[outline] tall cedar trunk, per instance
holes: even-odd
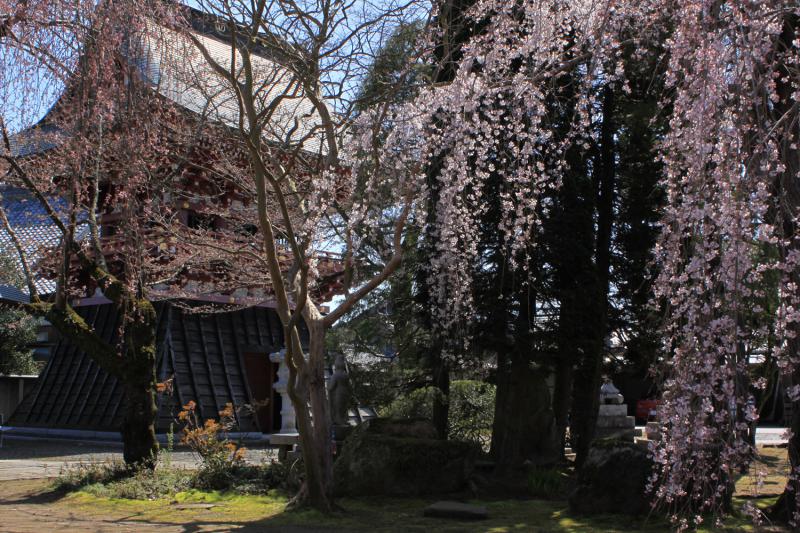
[[[556,216],[554,235],[557,239],[554,244],[556,271],[556,289],[559,300],[559,313],[556,337],[557,353],[553,407],[556,424],[557,440],[559,444],[559,455],[563,458],[567,426],[571,431],[571,438],[574,446],[574,433],[573,392],[576,365],[581,357],[589,350],[587,340],[590,321],[595,317],[587,310],[592,303],[593,293],[589,288],[594,286],[594,267],[592,260],[594,245],[594,231],[591,206],[586,197],[588,193],[584,177],[576,167],[565,178],[559,194],[560,213]]]
[[[558,287],[560,295],[560,302],[557,338],[558,359],[556,363],[553,406],[556,423],[557,438],[560,445],[560,454],[563,459],[566,443],[566,431],[570,425],[570,413],[575,375],[575,366],[580,356],[585,350],[586,323],[585,308],[587,304],[585,287],[586,279],[580,280],[580,271],[587,272],[591,264],[590,253],[583,254],[574,252],[559,259],[565,264],[560,265]],[[592,231],[584,224],[576,224],[576,228],[582,228],[583,232]],[[576,207],[574,216],[580,218],[580,210]],[[574,244],[574,240],[565,241],[565,245]],[[579,243],[584,239],[578,238]],[[569,203],[565,207],[569,210]]]
[[[519,313],[514,317],[508,310],[508,305],[496,310],[496,342],[499,347],[496,383],[495,413],[492,431],[491,450],[499,475],[503,475],[512,472],[514,468],[528,462],[538,465],[551,465],[557,462],[561,457],[549,389],[544,372],[533,365],[530,339],[527,334],[533,319],[535,307],[535,297],[525,286],[516,288],[516,299],[520,302]],[[513,344],[502,342],[511,320],[515,320]]]
[[[588,291],[594,301],[588,302],[588,308],[596,312],[588,331],[591,337],[588,341],[591,347],[579,361],[575,374],[571,423],[571,435],[578,468],[583,464],[595,435],[599,406],[599,391],[601,379],[602,362],[608,330],[608,304],[615,181],[614,114],[614,92],[609,86],[604,91],[602,114],[601,140],[598,175],[599,183],[596,203],[597,207],[597,233],[595,254],[596,286],[594,291]]]
[[[329,512],[333,510],[333,483],[330,415],[324,380],[324,367],[325,329],[320,321],[309,320],[309,355],[305,373],[297,374],[295,387],[290,396],[295,410],[306,477],[304,484],[294,503],[300,505],[307,504],[320,511]]]
[[[156,465],[159,447],[155,430],[157,413],[156,394],[157,377],[156,372],[156,342],[157,314],[151,302],[142,299],[136,302],[136,308],[129,312],[133,314],[125,329],[126,363],[123,367],[122,381],[124,394],[125,412],[121,432],[123,440],[123,456],[126,464],[153,469]]]
[[[775,183],[775,192],[780,202],[782,220],[777,221],[782,225],[784,236],[790,241],[789,248],[781,247],[781,258],[785,259],[799,244],[797,217],[800,213],[800,181],[797,176],[800,171],[800,151],[797,147],[798,141],[798,131],[796,126],[789,126],[788,134],[781,137],[779,146],[781,159],[786,168]],[[800,472],[800,401],[793,401],[792,406],[792,416],[790,422],[790,429],[793,434],[788,447],[790,472],[796,475],[790,477],[781,496],[772,509],[772,513],[775,519],[788,523],[796,522],[800,515],[800,480],[796,473]],[[793,44],[797,38],[800,25],[800,17],[794,13],[786,15],[781,33],[776,43],[777,53],[785,54],[775,74],[776,82],[776,91],[780,99],[774,106],[775,118],[790,113],[795,105],[792,66],[788,64],[786,56],[792,54]],[[794,337],[788,340],[787,353],[793,356],[800,354],[800,324],[795,322],[790,325],[794,330]],[[795,270],[789,273],[790,279],[794,284],[796,291],[800,291],[800,273]],[[800,367],[794,369],[791,379],[791,386],[800,385]],[[799,297],[796,292],[792,297]]]
[[[527,355],[516,350],[498,356],[497,383],[497,392],[491,446],[491,452],[499,474],[503,474],[529,461],[536,465],[552,465],[560,459],[560,453],[558,449],[555,421],[551,407],[549,390],[544,376],[541,371],[532,366]]]

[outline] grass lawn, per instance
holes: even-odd
[[[127,518],[149,523],[209,525],[213,523],[244,526],[246,530],[256,531],[272,527],[279,529],[292,526],[313,529],[320,528],[344,531],[443,531],[448,532],[469,531],[498,533],[518,531],[533,532],[570,532],[581,533],[622,532],[626,533],[666,531],[670,528],[665,521],[656,518],[636,519],[619,515],[577,517],[569,515],[565,501],[513,500],[474,502],[488,507],[490,518],[479,522],[466,522],[422,517],[422,510],[434,499],[342,499],[338,501],[345,511],[329,518],[311,510],[284,512],[286,497],[277,493],[265,496],[248,496],[192,491],[177,494],[175,498],[147,501],[101,498],[86,492],[78,492],[66,497],[65,504],[97,516],[112,512],[125,514]],[[713,531],[754,531],[746,520],[732,518],[727,521],[725,528]]]
[[[626,533],[668,531],[670,526],[659,518],[637,519],[619,515],[580,517],[570,515],[563,500],[550,501],[529,499],[473,502],[488,507],[490,519],[478,522],[464,522],[422,517],[422,510],[437,498],[423,499],[386,498],[337,500],[344,511],[331,517],[325,517],[312,510],[285,512],[287,496],[276,491],[263,495],[239,495],[214,492],[189,491],[177,493],[174,497],[151,500],[133,500],[102,497],[89,488],[64,496],[61,503],[95,516],[124,514],[127,519],[148,523],[179,524],[208,527],[218,523],[220,527],[248,531],[278,530],[297,531],[315,531],[326,530],[353,531],[364,530],[373,531],[448,532],[467,531],[500,533],[516,531],[535,532],[574,532],[579,533],[622,532]],[[762,508],[771,504],[782,489],[787,466],[785,449],[768,448],[762,450],[762,456],[754,471],[762,470],[763,484],[756,502]],[[737,504],[751,498],[756,475],[748,475],[739,480],[737,487]],[[731,517],[722,529],[707,528],[699,531],[756,531],[745,518]]]

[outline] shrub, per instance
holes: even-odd
[[[449,439],[477,443],[485,450],[489,445],[494,414],[495,396],[495,386],[480,381],[468,380],[456,380],[450,384],[448,429]],[[438,388],[427,387],[414,390],[398,398],[382,411],[380,415],[391,418],[424,418],[431,419],[434,399],[442,394]]]
[[[380,412],[381,417],[402,419],[409,418],[421,418],[432,419],[432,407],[435,399],[441,396],[439,389],[432,387],[426,387],[413,390],[407,394],[398,396],[388,407]]]
[[[191,487],[193,474],[189,470],[179,469],[133,470],[121,462],[112,461],[104,463],[83,463],[63,468],[55,482],[55,489],[67,491],[84,490],[95,495],[105,497],[150,500],[173,495]]]
[[[492,384],[488,384],[480,381],[464,380],[451,382],[450,393],[449,433],[453,439],[478,443],[483,449],[488,449],[491,439],[491,434],[494,417],[496,387]]]
[[[528,475],[528,488],[531,496],[535,498],[552,499],[564,496],[566,488],[565,475],[560,470],[549,468],[533,468]]]
[[[54,482],[54,488],[58,490],[71,491],[80,489],[89,485],[110,483],[126,476],[130,475],[130,470],[123,462],[117,461],[112,461],[104,463],[80,463],[69,465],[62,467]]]
[[[25,313],[15,309],[0,309],[0,374],[12,375],[17,374],[34,375],[39,373],[39,365],[33,358],[33,352],[28,346],[36,340],[37,321]]]
[[[232,486],[234,472],[245,464],[244,460],[245,448],[238,446],[227,438],[227,434],[235,425],[235,418],[232,404],[228,403],[223,410],[219,412],[220,420],[208,419],[201,423],[195,409],[197,404],[191,400],[178,415],[179,420],[185,423],[182,432],[181,443],[189,446],[191,450],[200,456],[202,462],[196,477],[196,481],[200,488],[219,490]]]
[[[160,467],[153,471],[146,469],[137,471],[128,469],[123,462],[107,462],[102,464],[85,463],[63,468],[54,483],[54,489],[68,492],[82,490],[99,497],[144,500],[152,500],[160,498],[173,498],[176,494],[190,489],[207,490],[222,490],[242,494],[265,494],[273,490],[290,492],[298,490],[302,480],[298,475],[297,465],[289,465],[278,462],[267,462],[257,465],[243,464],[231,467],[222,475],[211,476],[208,470],[200,469],[196,471],[179,468],[170,468]]]
[[[245,461],[245,449],[230,441],[226,435],[235,425],[234,411],[230,403],[221,411],[219,420],[207,420],[201,423],[195,409],[195,402],[189,402],[179,414],[178,418],[183,423],[181,441],[200,457],[201,463],[196,471],[171,467],[172,438],[170,432],[167,449],[161,451],[166,458],[156,470],[141,470],[129,469],[123,462],[91,463],[81,464],[63,469],[55,484],[55,488],[68,491],[83,490],[102,497],[152,500],[162,497],[171,497],[178,493],[189,489],[230,491],[245,494],[264,494],[275,489],[288,491],[297,490],[301,483],[302,464],[287,465],[275,461],[249,466]]]

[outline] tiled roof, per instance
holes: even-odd
[[[28,302],[29,298],[28,294],[24,292],[16,287],[9,285],[0,285],[0,300],[10,301],[15,302]]]
[[[157,398],[158,410],[156,429],[158,433],[168,433],[177,413],[190,399],[197,402],[198,415],[203,419],[216,418],[222,406],[231,402],[237,409],[238,431],[248,432],[258,429],[251,410],[242,407],[255,403],[249,387],[245,355],[240,347],[246,346],[264,354],[270,353],[282,346],[282,328],[274,309],[250,308],[232,312],[204,314],[188,312],[162,301],[154,305],[158,314],[157,337],[157,364],[159,381],[172,380],[172,394],[160,393]],[[118,431],[124,412],[124,393],[116,378],[108,374],[89,357],[63,337],[56,346],[32,393],[28,394],[13,414],[9,426],[87,430]],[[88,305],[75,308],[85,321],[111,345],[117,345],[119,317],[113,305]],[[273,428],[259,428],[268,433]]]
[[[59,137],[64,134],[55,126],[41,122],[35,126],[22,131],[10,137],[9,141],[11,150],[11,155],[20,158],[41,153],[56,147],[58,144]]]
[[[189,111],[234,128],[239,126],[239,109],[235,93],[212,69],[192,42],[182,34],[150,23],[144,43],[143,57],[133,59],[141,74],[158,93]],[[269,127],[264,131],[265,141],[275,143],[288,143],[295,146],[301,143],[304,150],[316,154],[325,147],[321,142],[321,133],[313,131],[320,123],[314,107],[308,99],[299,95],[283,99],[274,112]],[[262,80],[257,101],[264,108],[285,91],[293,79],[289,72],[276,61],[263,54],[252,55],[252,64],[255,78]],[[60,136],[65,134],[48,122],[49,112],[39,123],[16,134],[10,139],[12,154],[18,157],[34,155],[56,147]],[[222,66],[227,67],[231,59],[231,46],[211,22],[201,20],[202,14],[192,9],[193,34]]]
[[[144,77],[154,84],[159,93],[186,109],[232,127],[239,127],[239,108],[237,98],[232,88],[216,74],[190,39],[171,30],[151,24],[145,44],[145,59],[137,61]],[[286,96],[274,112],[269,126],[263,133],[267,142],[297,144],[301,143],[304,150],[315,153],[320,150],[321,133],[313,131],[319,126],[320,121],[310,100],[300,95]],[[262,55],[252,55],[251,62],[257,87],[257,104],[264,108],[272,104],[273,100],[287,91],[293,79],[288,70],[277,62]],[[227,69],[231,63],[231,44],[210,25],[201,29],[195,24],[194,36],[217,62]]]
[[[22,246],[28,260],[34,270],[37,264],[48,250],[58,245],[61,241],[61,232],[50,219],[43,207],[29,192],[21,189],[0,185],[0,202]],[[8,232],[0,224],[0,252],[8,253],[17,258],[16,250]],[[43,295],[54,291],[56,284],[51,280],[40,277],[35,280],[37,288]],[[50,202],[56,210],[66,210],[66,202],[58,198],[51,198]],[[87,232],[86,224],[81,224],[78,229],[77,239],[83,239]]]

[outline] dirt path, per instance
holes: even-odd
[[[200,506],[183,520],[160,521],[135,513],[126,513],[124,509],[117,510],[111,509],[94,510],[82,505],[76,505],[70,499],[51,491],[51,481],[46,479],[3,481],[0,485],[0,530],[4,533],[74,533],[149,532],[170,533],[220,532],[230,531],[253,533],[257,532],[302,533],[329,533],[331,529],[302,526],[269,525],[268,521],[236,522],[212,509],[206,509]],[[180,515],[186,517],[186,509]]]
[[[72,532],[111,532],[118,531],[125,532],[176,531],[214,531],[214,529],[188,529],[181,526],[167,526],[160,524],[148,524],[136,521],[135,517],[111,516],[100,518],[91,516],[70,508],[59,501],[60,497],[49,491],[50,481],[43,479],[36,480],[4,481],[0,486],[0,530],[12,533],[39,533],[51,531]],[[227,529],[220,525],[219,531]]]

